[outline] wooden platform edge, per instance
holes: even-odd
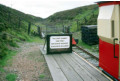
[[[59,66],[56,62],[54,62],[56,65],[56,67],[50,66],[47,60],[47,58],[48,58],[46,53],[44,49],[43,51],[43,48],[40,48],[40,51],[43,55],[46,61],[48,68],[53,79],[53,81],[68,81],[64,74],[61,72],[59,71],[61,70]],[[55,71],[56,69],[58,73],[58,71],[61,73],[56,75],[60,77],[60,78],[59,80],[57,76],[56,78],[54,72],[52,72],[51,68],[56,68]],[[41,47],[42,47],[42,46],[41,45]]]
[[[52,55],[44,55],[45,58],[48,66],[53,79],[53,81],[68,81],[66,77],[57,63],[54,59]],[[51,66],[51,64],[52,64],[52,65]],[[53,65],[54,65],[54,66],[53,67]]]
[[[89,65],[95,69],[103,75],[108,79],[111,81],[113,81],[111,78],[106,75],[100,70],[90,63],[82,57],[76,53],[75,52],[71,52],[73,53],[79,57],[84,61],[89,64]],[[45,59],[46,52],[43,50],[42,45],[40,49],[41,52],[44,56]],[[47,64],[48,66],[48,63]],[[49,69],[50,71],[50,68]]]
[[[41,44],[40,49],[41,53],[44,55],[46,55],[47,54],[45,50],[44,50],[42,45]]]
[[[81,59],[87,63],[92,67],[102,74],[108,79],[111,81],[113,81],[111,78],[106,75],[100,70],[90,63],[82,57],[74,52],[72,52],[76,54],[74,55],[76,55],[81,58]]]

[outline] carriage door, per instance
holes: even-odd
[[[99,43],[99,66],[104,70],[113,76],[118,79],[118,78],[120,75],[120,70],[119,66],[120,68],[119,58],[120,54],[119,56],[119,48],[120,32],[120,28],[119,30],[120,24],[119,9],[119,5],[106,5],[108,6],[103,6],[99,7],[98,25],[98,29]]]

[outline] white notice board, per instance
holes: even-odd
[[[65,48],[69,48],[70,46],[70,36],[51,36],[50,39],[50,49],[56,49]]]

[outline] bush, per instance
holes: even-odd
[[[9,43],[10,46],[15,47],[19,47],[15,41],[13,40],[12,39]]]
[[[4,24],[0,24],[0,32],[4,31],[5,29],[5,28]]]
[[[0,41],[0,58],[2,58],[7,55],[7,51],[8,49],[5,43],[1,41],[3,40],[0,40]]]
[[[17,75],[15,74],[8,74],[6,77],[7,80],[10,81],[16,81]]]

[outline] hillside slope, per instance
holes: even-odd
[[[33,23],[37,22],[41,22],[42,18],[36,17],[31,15],[25,14],[21,12],[14,9],[12,9],[1,4],[0,5],[0,58],[2,58],[6,55],[7,55],[10,50],[9,51],[8,46],[16,47],[17,46],[16,42],[20,41],[24,41],[29,40],[29,36],[27,35],[28,27],[29,22]],[[35,28],[36,27],[32,27],[31,25],[31,30]],[[37,30],[37,27],[36,28]]]
[[[89,25],[98,23],[97,22],[98,10],[98,6],[95,4],[91,5],[89,5],[81,7],[80,7],[73,9],[63,11],[59,12],[56,13],[50,16],[46,19],[46,23],[47,22],[52,25],[62,25],[60,26],[65,25],[71,25],[71,31],[73,31],[80,30],[80,26],[85,24],[89,24]],[[77,29],[77,22],[75,21],[79,21],[78,22],[79,29]]]
[[[89,10],[89,11],[97,8],[99,6],[95,5],[87,5],[89,6],[85,6],[72,9],[59,12],[58,12],[54,14],[47,18],[50,19],[51,21],[62,20],[70,20],[74,19],[77,15],[82,14],[84,14],[84,12]]]
[[[29,36],[27,34],[28,30],[29,22],[36,23],[37,25],[41,24],[40,25],[45,27],[45,25],[47,26],[51,25],[56,26],[63,27],[63,25],[66,26],[70,26],[71,28],[70,27],[71,32],[80,31],[81,24],[82,25],[88,25],[97,24],[98,8],[98,6],[94,4],[95,5],[91,5],[80,7],[73,9],[63,11],[59,12],[56,13],[52,15],[45,19],[44,19],[30,15],[22,13],[22,12],[10,8],[0,4],[0,57],[3,57],[5,53],[6,55],[7,53],[3,50],[8,50],[7,47],[8,45],[13,46],[17,46],[15,42],[19,41],[23,40],[21,41],[29,40]],[[36,30],[37,32],[37,27],[36,27],[32,25],[31,30],[33,34]],[[44,25],[42,24],[43,22],[44,24]]]

